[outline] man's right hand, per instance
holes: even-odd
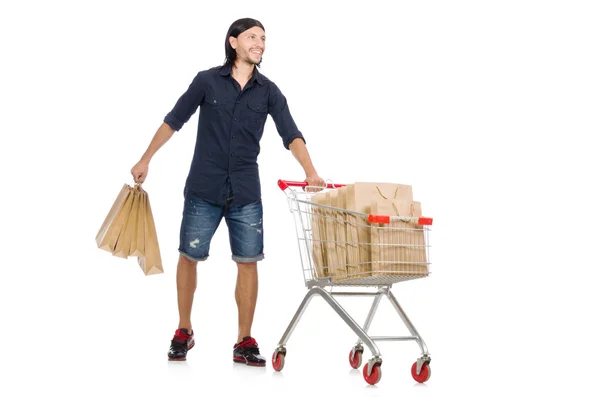
[[[149,164],[145,161],[141,160],[131,169],[131,173],[135,182],[140,184],[144,182],[147,176],[148,172]]]

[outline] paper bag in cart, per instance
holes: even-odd
[[[345,241],[345,231],[343,228],[342,212],[338,205],[339,188],[325,192],[325,205],[331,208],[325,209],[326,239],[326,252],[329,274],[335,282],[347,278],[347,264],[344,245]]]
[[[426,254],[426,245],[423,227],[417,220],[405,220],[393,219],[387,224],[372,224],[371,233],[371,240],[372,276],[401,276],[412,277],[425,276],[429,273]],[[381,215],[417,218],[421,216],[421,206],[419,202],[400,200],[377,200],[372,202],[371,207],[373,215]]]
[[[370,277],[372,269],[371,247],[371,224],[369,224],[367,215],[373,212],[371,208],[372,202],[376,200],[398,199],[412,201],[412,186],[394,183],[372,182],[357,182],[346,186],[345,197],[346,209],[353,212],[364,214],[364,216],[347,213],[347,255],[349,267],[349,271],[348,278],[354,279],[358,279]]]
[[[310,205],[311,211],[310,215],[311,219],[312,255],[312,259],[315,273],[312,277],[319,278],[324,278],[329,276],[327,264],[326,247],[324,241],[326,240],[327,234],[325,224],[325,210],[319,205],[324,205],[325,201],[325,195],[322,193],[312,195],[311,201],[314,205]]]

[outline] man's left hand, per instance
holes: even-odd
[[[311,175],[307,176],[306,180],[304,181],[308,183],[308,187],[307,191],[310,192],[317,192],[323,190],[323,189],[326,185],[325,181],[320,177],[316,174],[315,175]]]

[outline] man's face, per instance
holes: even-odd
[[[265,31],[258,27],[254,27],[239,34],[238,39],[230,37],[230,43],[235,50],[240,61],[255,65],[260,63],[265,49]]]

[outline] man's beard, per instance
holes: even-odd
[[[245,53],[242,59],[245,63],[247,63],[251,65],[260,65],[260,64],[262,61],[262,55],[258,61],[255,61],[250,55],[250,54]]]

